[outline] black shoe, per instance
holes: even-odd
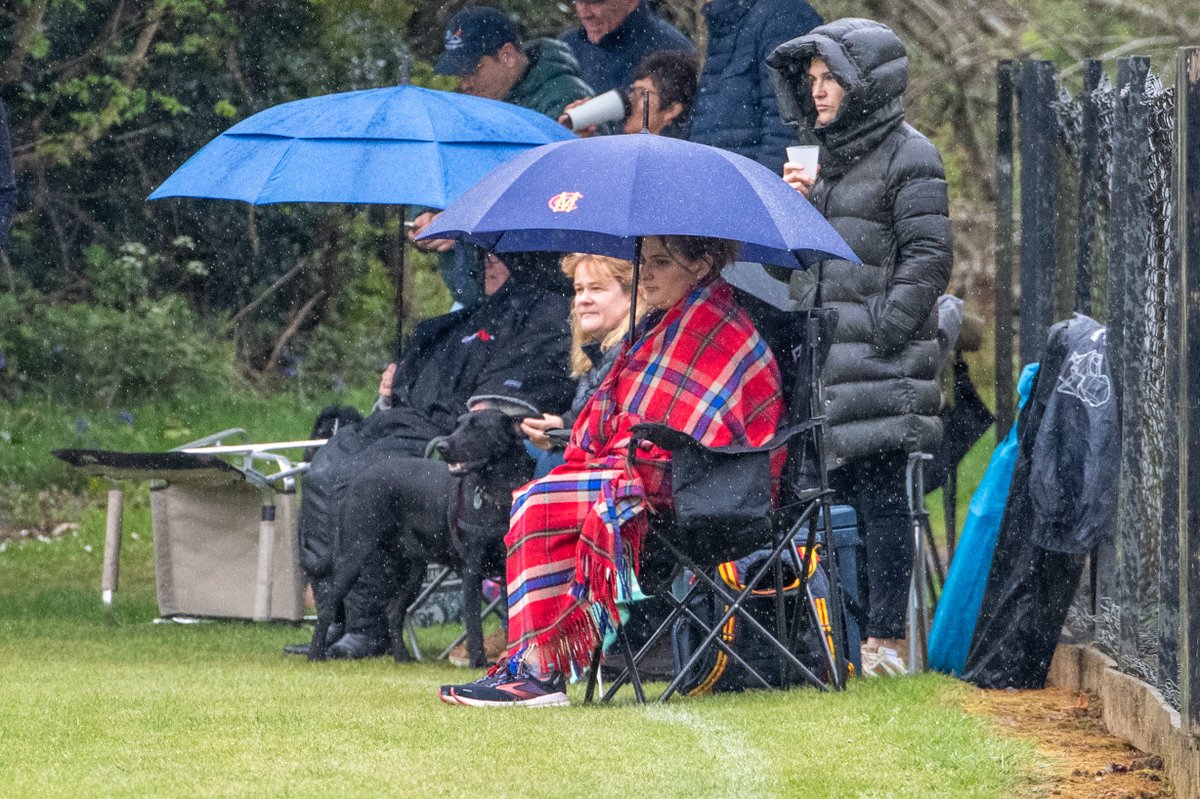
[[[565,691],[565,679],[559,674],[555,673],[544,679],[535,678],[523,668],[518,668],[517,675],[511,675],[506,664],[500,664],[493,674],[482,677],[473,682],[461,685],[443,685],[439,690],[439,697],[444,703],[480,707],[498,707],[509,706],[544,707],[569,706],[569,700]]]
[[[364,634],[347,633],[328,648],[326,653],[328,658],[354,660],[382,656],[387,653],[388,646],[387,641]]]
[[[308,656],[310,646],[310,642],[299,643],[286,645],[283,648],[284,653],[289,655]],[[332,645],[343,636],[344,628],[344,624],[338,623],[330,626],[326,636],[326,640],[327,646]]]

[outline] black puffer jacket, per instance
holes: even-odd
[[[768,59],[783,119],[805,136],[809,130],[821,145],[819,174],[810,198],[863,261],[862,267],[838,259],[821,266],[821,302],[839,310],[839,328],[825,368],[826,409],[831,426],[831,465],[879,452],[933,450],[941,439],[936,302],[948,285],[952,261],[947,189],[941,159],[933,144],[904,121],[903,94],[907,80],[907,60],[903,44],[887,26],[864,19],[842,19],[816,28],[808,34],[779,46]],[[846,91],[836,119],[818,129],[806,71],[812,59],[822,58]],[[792,294],[805,307],[816,302],[817,269],[795,275]]]

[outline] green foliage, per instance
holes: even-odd
[[[6,395],[34,391],[77,406],[102,406],[175,396],[184,391],[227,390],[234,384],[232,346],[212,336],[211,324],[200,320],[177,294],[158,299],[136,298],[117,306],[81,303],[49,304],[39,302],[35,294],[0,294],[0,314],[7,322],[0,330],[0,349],[6,361],[0,375],[0,386]]]

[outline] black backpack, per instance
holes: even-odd
[[[788,619],[799,618],[803,622],[792,652],[823,681],[830,678],[829,654],[834,649],[828,609],[829,585],[818,551],[810,566],[809,578],[802,596],[794,567],[784,559],[784,611]],[[775,688],[803,682],[795,667],[789,664],[786,675],[781,674],[781,660],[778,650],[736,613],[721,632],[721,639]],[[716,646],[711,646],[687,675],[679,690],[691,697],[721,691],[738,691],[762,686],[745,669]],[[769,550],[759,550],[739,560],[722,563],[717,568],[717,581],[727,586],[735,596],[744,588],[744,582],[769,556]],[[769,577],[760,582],[764,589],[756,589],[743,605],[764,628],[774,633],[776,629],[776,601],[773,581]],[[681,618],[673,625],[672,638],[676,674],[687,662],[706,634],[686,618]],[[690,602],[690,609],[709,626],[722,616],[730,606],[712,592],[704,592]],[[796,546],[802,563],[804,558],[804,546]],[[813,622],[813,610],[820,620],[820,629]],[[689,572],[684,572],[689,583],[696,578]],[[801,601],[811,607],[796,607]]]

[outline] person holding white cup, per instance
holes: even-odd
[[[820,147],[816,145],[798,145],[786,147],[787,161],[784,165],[783,179],[807,198],[815,181],[819,167],[819,155]]]
[[[832,258],[791,278],[790,296],[801,309],[819,304],[837,311],[838,322],[823,372],[829,481],[836,500],[856,507],[863,544],[862,569],[865,641],[861,645],[863,675],[896,673],[904,670],[905,620],[913,550],[905,478],[909,452],[935,452],[942,438],[937,302],[947,288],[952,262],[948,194],[942,161],[934,144],[905,121],[904,92],[907,82],[907,56],[904,44],[890,28],[874,20],[841,18],[777,47],[767,58],[782,117],[798,134],[820,142],[819,167],[790,156],[782,178],[808,199],[852,248],[862,264]]]

